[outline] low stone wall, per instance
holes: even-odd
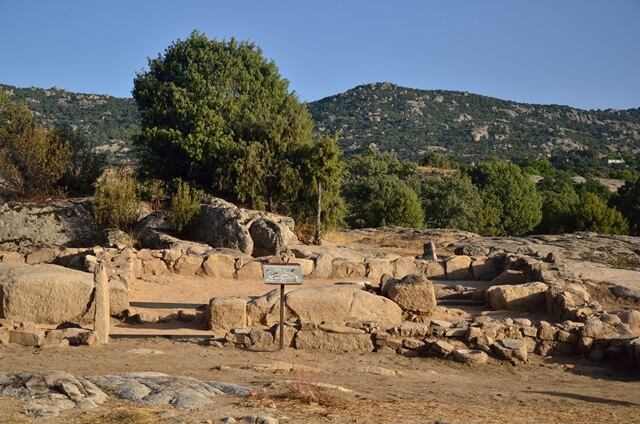
[[[21,322],[17,324],[7,320],[0,320],[0,345],[9,345],[10,343],[29,347],[41,347],[58,346],[56,347],[87,345],[93,345],[97,342],[94,331],[88,329],[72,327],[68,328],[61,327],[56,329],[45,330],[30,322]]]
[[[630,327],[633,323],[635,332],[640,331],[640,312],[626,313],[625,322],[617,316],[613,317],[608,314],[590,318],[585,322],[567,321],[555,324],[543,321],[535,323],[528,319],[506,319],[495,320],[487,316],[476,317],[473,321],[456,324],[439,320],[422,323],[405,322],[398,326],[390,326],[379,322],[367,321],[308,323],[287,322],[284,333],[286,346],[302,350],[338,352],[375,352],[416,356],[428,356],[445,357],[472,364],[484,362],[480,353],[490,357],[515,363],[528,360],[531,354],[546,356],[577,355],[596,361],[607,360],[626,360],[634,367],[640,367],[640,338],[633,335]],[[222,340],[214,343],[255,351],[271,351],[277,349],[279,334],[278,324],[271,327],[230,329]]]

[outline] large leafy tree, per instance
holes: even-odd
[[[580,200],[571,181],[566,173],[559,171],[545,177],[538,185],[538,190],[542,197],[542,219],[540,223],[536,228],[536,232],[551,234],[565,233],[574,231],[576,227],[575,216]]]
[[[257,208],[286,213],[300,209],[299,204],[312,196],[314,188],[302,183],[317,178],[303,173],[311,171],[305,156],[313,151],[312,120],[306,108],[288,88],[288,82],[281,77],[275,64],[264,57],[260,49],[248,42],[210,40],[200,32],[194,32],[185,40],[178,40],[168,47],[163,54],[149,61],[149,69],[137,75],[134,81],[133,95],[141,113],[142,129],[136,138],[141,173],[145,176],[168,181],[178,178],[194,183],[212,193]],[[338,179],[340,172],[330,174]],[[326,186],[340,185],[334,181]]]
[[[542,220],[542,200],[536,189],[535,183],[522,173],[518,166],[504,161],[493,160],[480,163],[469,171],[473,182],[479,189],[484,201],[487,215],[489,219],[483,233],[489,235],[511,235],[515,236],[524,234],[532,230]]]
[[[478,232],[484,228],[485,217],[483,215],[483,201],[478,190],[471,182],[469,177],[463,174],[450,178],[434,178],[426,180],[422,185],[421,198],[425,214],[425,220],[427,228],[444,228],[457,229]]]
[[[628,231],[628,224],[620,212],[615,209],[608,207],[604,199],[591,192],[588,192],[580,196],[581,200],[580,204],[576,212],[576,229],[582,231],[589,231],[608,234],[626,234]]]
[[[388,153],[381,154],[374,150],[369,150],[361,155],[353,157],[348,164],[348,175],[343,188],[343,192],[348,206],[347,220],[351,227],[360,227],[398,226],[420,228],[424,227],[424,214],[417,193],[412,187],[420,185],[416,175],[416,165],[411,162],[401,161],[394,156]]]
[[[640,235],[640,178],[635,179],[637,180],[628,183],[619,189],[613,202],[617,209],[622,213],[629,223],[629,233],[635,235]]]

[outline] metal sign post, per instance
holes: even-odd
[[[279,348],[280,350],[284,349],[284,317],[285,295],[285,285],[302,285],[303,278],[299,264],[291,263],[273,263],[263,262],[262,264],[263,276],[265,283],[271,285],[280,285],[280,308],[279,339]]]

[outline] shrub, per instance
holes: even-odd
[[[98,225],[103,228],[113,228],[123,230],[128,230],[136,221],[139,215],[140,207],[140,203],[137,183],[132,174],[121,171],[116,171],[108,173],[99,179],[96,184],[95,199],[95,214]]]
[[[177,179],[177,190],[171,199],[170,221],[178,233],[183,232],[191,223],[193,219],[200,210],[200,204],[203,192],[191,187],[188,182]]]
[[[58,133],[46,130],[36,124],[31,113],[24,105],[12,102],[3,94],[0,94],[0,180],[4,180],[5,190],[24,195],[46,195],[52,192],[68,167],[69,161],[69,146],[67,141]]]
[[[106,158],[104,154],[95,153],[94,145],[85,134],[73,129],[68,126],[64,125],[55,129],[55,133],[63,140],[65,140],[69,148],[69,159],[67,167],[59,183],[63,187],[73,194],[86,195],[92,192],[96,181],[102,173],[106,162]]]
[[[149,202],[152,210],[156,211],[162,209],[167,199],[166,185],[163,181],[155,179],[151,179],[140,183],[140,196],[142,200]]]

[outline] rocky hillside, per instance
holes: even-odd
[[[33,112],[40,123],[46,127],[57,125],[66,124],[86,132],[97,147],[98,151],[105,152],[111,163],[127,164],[131,159],[131,135],[139,126],[137,109],[132,99],[128,98],[120,98],[104,95],[75,93],[54,87],[49,89],[32,88],[21,88],[0,84],[0,91],[3,91],[14,100],[24,102]]]
[[[600,156],[615,158],[623,154],[634,155],[640,153],[640,109],[619,110],[582,110],[566,106],[525,104],[483,96],[466,92],[411,89],[388,83],[375,83],[356,87],[343,93],[313,102],[308,105],[319,131],[327,133],[342,131],[342,146],[347,153],[359,152],[373,142],[382,150],[393,150],[403,157],[418,157],[430,150],[443,150],[463,159],[472,160],[492,155],[508,158],[519,158],[526,154],[555,155],[569,158],[572,153],[590,150]]]
[[[520,158],[524,155],[551,155],[563,161],[589,158],[591,167],[598,163],[606,163],[606,159],[626,158],[631,160],[640,153],[640,109],[618,110],[583,110],[565,106],[524,104],[463,92],[436,90],[421,90],[402,87],[387,82],[359,86],[340,94],[322,99],[308,104],[320,133],[342,132],[341,145],[347,154],[358,153],[374,142],[381,150],[395,151],[404,158],[418,158],[429,150],[441,150],[464,160],[476,160],[492,155],[510,159]],[[130,160],[130,140],[132,132],[138,127],[138,116],[133,99],[91,94],[74,93],[59,89],[19,88],[0,84],[0,89],[8,93],[13,99],[25,102],[44,125],[63,123],[79,126],[91,135],[102,151],[108,152],[113,162],[121,163]]]

